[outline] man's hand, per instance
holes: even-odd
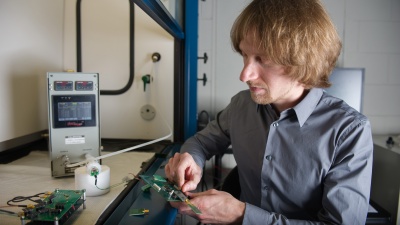
[[[202,214],[195,214],[188,205],[182,202],[170,202],[172,206],[178,209],[181,214],[185,214],[195,218],[196,219],[205,224],[240,224],[242,223],[245,210],[245,203],[238,200],[228,193],[212,189],[207,191],[198,193],[184,193],[189,197],[192,204],[199,208]]]
[[[191,155],[187,153],[179,154],[181,153],[175,153],[175,155],[169,159],[168,163],[165,167],[165,173],[168,180],[172,181],[184,192],[195,190],[197,186],[201,179],[202,173],[202,169],[196,163]]]

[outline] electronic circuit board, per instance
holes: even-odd
[[[61,190],[57,189],[53,192],[48,193],[44,199],[36,205],[32,205],[25,208],[23,208],[23,219],[31,220],[34,225],[38,223],[43,224],[53,223],[59,225],[60,225],[67,221],[70,217],[80,206],[85,204],[85,190]]]
[[[146,187],[150,187],[152,188],[160,194],[165,200],[170,201],[180,201],[184,202],[197,214],[201,214],[201,211],[194,205],[193,205],[184,193],[178,189],[175,185],[168,181],[164,178],[160,176],[156,175],[150,176],[140,175],[141,179],[146,182],[148,186]]]

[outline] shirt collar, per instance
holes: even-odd
[[[321,88],[312,88],[302,101],[295,106],[293,108],[297,116],[300,127],[302,127],[311,114],[312,114],[321,98],[323,91]]]
[[[323,93],[323,89],[319,88],[312,88],[302,101],[292,108],[295,112],[297,116],[300,127],[302,127],[306,121],[312,113],[320,100]],[[261,105],[260,104],[256,104],[256,111],[258,112]]]

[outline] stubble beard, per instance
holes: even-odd
[[[253,92],[249,92],[251,93],[251,97],[254,102],[258,104],[264,105],[269,104],[273,102],[273,99],[271,97],[268,89],[264,89],[266,93],[264,94],[257,94]]]
[[[283,98],[289,94],[293,88],[294,84],[295,83],[291,83],[290,87],[286,90],[278,97],[274,96],[277,98],[272,97],[269,88],[264,86],[263,88],[265,92],[266,93],[260,94],[258,94],[250,91],[252,100],[258,104],[264,105],[271,104],[282,98]]]

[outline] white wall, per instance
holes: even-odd
[[[212,118],[218,112],[222,110],[229,102],[230,98],[240,90],[246,89],[247,85],[243,84],[239,79],[239,74],[241,70],[242,60],[240,56],[233,52],[230,42],[230,29],[236,17],[244,7],[250,0],[239,0],[234,1],[226,0],[212,0],[208,1],[199,1],[199,40],[198,53],[200,57],[205,51],[209,57],[209,61],[205,64],[200,59],[198,62],[198,78],[202,77],[203,73],[207,74],[208,81],[205,87],[202,82],[198,82],[198,111],[205,110],[209,112]]]
[[[336,26],[344,44],[338,63],[339,67],[360,67],[366,69],[364,92],[363,112],[371,121],[373,134],[400,134],[400,106],[398,98],[400,94],[400,13],[400,0],[322,0]],[[210,65],[204,65],[199,60],[199,77],[205,70],[210,80],[207,88],[198,83],[199,95],[198,111],[205,109],[214,115],[228,104],[231,97],[239,91],[248,88],[239,81],[239,75],[242,68],[242,61],[238,54],[234,53],[230,44],[229,33],[233,21],[249,0],[232,1],[228,0],[209,0],[207,1],[199,1],[200,6],[199,23],[199,54],[205,51],[210,55]]]
[[[366,73],[364,103],[364,112],[371,121],[374,134],[379,134],[400,133],[400,59],[400,1],[396,0],[383,0],[379,1],[369,0],[354,0],[350,1],[345,1],[346,9],[345,7],[346,19],[344,33],[345,46],[344,59],[344,67],[362,67],[366,68]]]
[[[37,0],[33,1],[19,0],[0,0],[0,111],[0,148],[4,142],[47,129],[47,119],[46,72],[64,71],[68,69],[76,70],[76,47],[75,8],[76,0]],[[153,139],[169,134],[169,129],[161,118],[164,117],[169,125],[173,127],[173,38],[144,13],[139,7],[135,7],[135,78],[132,88],[126,93],[121,95],[100,97],[101,137],[108,138]],[[83,72],[98,72],[100,76],[100,89],[105,90],[121,89],[127,84],[129,73],[129,5],[128,1],[96,0],[86,0],[82,2]],[[146,104],[150,104],[156,108],[156,117],[151,121],[146,121],[140,117],[140,108]],[[149,73],[153,77],[153,81],[144,93],[141,76]],[[162,61],[155,63],[150,60],[152,52],[160,52]]]
[[[173,127],[173,38],[141,10],[139,7],[135,6],[135,76],[133,85],[129,91],[121,95],[101,95],[100,99],[101,135],[104,138],[153,139],[164,136],[170,132],[162,119],[162,115],[169,125]],[[100,0],[84,0],[82,4],[82,72],[98,72],[100,76],[100,90],[111,90],[120,89],[126,85],[129,75],[129,1]],[[64,68],[76,68],[75,15],[75,1],[66,1],[65,36]],[[140,115],[141,106],[151,104],[156,110],[156,117],[150,121],[142,119]],[[153,82],[146,86],[146,92],[144,92],[142,76],[146,74],[150,74],[153,78]],[[151,54],[158,51],[161,55],[161,60],[155,64],[151,60]]]
[[[45,0],[26,1],[24,0],[0,0],[0,28],[1,32],[0,39],[0,122],[1,126],[0,133],[0,142],[47,129],[47,113],[46,82],[45,75],[48,70],[62,70],[63,30],[63,1]]]

